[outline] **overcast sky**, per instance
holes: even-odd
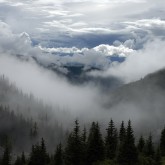
[[[137,56],[138,54],[147,50],[145,46],[149,47],[149,43],[153,44],[153,42],[159,43],[164,44],[165,34],[165,0],[92,0],[13,0],[0,0],[0,23],[1,37],[0,42],[1,52],[20,55],[35,56],[42,63],[47,66],[52,63],[54,63],[59,67],[68,63],[80,63],[84,65],[88,68],[91,65],[96,65],[105,71],[111,69],[112,64],[107,57],[116,56],[120,58],[126,57],[126,59],[133,55]],[[151,69],[153,65],[149,65],[141,68],[146,68],[147,71],[141,70],[135,79],[138,79],[141,75],[145,76],[150,70],[154,71],[160,68],[160,61],[156,60],[155,69]],[[143,58],[131,58],[132,60],[139,59],[139,64]],[[113,70],[116,70],[120,67],[115,67],[115,69],[113,64]],[[134,63],[131,59],[128,63]],[[64,68],[62,72],[67,72]],[[120,69],[121,72],[124,69]],[[131,68],[125,69],[130,70]],[[147,57],[148,60],[151,59]]]

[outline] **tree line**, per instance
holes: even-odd
[[[73,129],[69,134],[67,138],[66,144],[59,144],[56,148],[54,154],[49,154],[46,148],[45,140],[42,138],[40,143],[32,145],[31,151],[29,155],[25,155],[23,151],[21,155],[18,155],[14,161],[12,161],[12,157],[11,150],[8,144],[6,146],[4,150],[3,154],[1,158],[1,165],[59,165],[163,165],[163,157],[165,157],[165,128],[162,130],[159,144],[155,145],[152,139],[151,133],[147,139],[142,136],[135,141],[134,132],[133,130],[130,119],[126,127],[124,122],[122,122],[119,131],[115,126],[115,125],[112,119],[111,119],[106,130],[106,134],[104,138],[101,132],[99,122],[93,122],[88,132],[85,127],[81,132],[78,120],[75,121],[75,125]]]

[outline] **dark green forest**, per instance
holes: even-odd
[[[160,138],[158,143],[154,143],[152,139],[152,135],[150,133],[146,139],[142,136],[138,139],[135,138],[134,131],[131,124],[130,119],[125,127],[125,122],[122,122],[119,129],[116,128],[114,123],[112,119],[111,119],[106,130],[105,136],[101,133],[102,131],[98,122],[92,122],[89,131],[85,128],[80,128],[78,120],[76,120],[72,131],[68,134],[66,143],[63,144],[61,143],[58,144],[53,153],[49,153],[47,149],[46,141],[42,138],[35,144],[31,146],[31,150],[28,154],[22,151],[22,153],[15,155],[12,151],[12,144],[10,138],[10,136],[6,137],[0,136],[1,146],[2,146],[1,161],[0,165],[163,165],[163,161],[165,156],[165,127],[161,132]],[[35,128],[32,136],[36,136]],[[26,125],[27,124],[31,125],[27,121]]]

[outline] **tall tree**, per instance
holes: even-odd
[[[114,159],[116,155],[118,141],[117,132],[116,128],[115,128],[113,120],[111,118],[111,122],[110,120],[109,125],[107,129],[107,134],[105,138],[105,148],[106,158],[110,159]]]
[[[124,140],[126,135],[126,130],[124,125],[124,121],[122,121],[119,133],[119,139],[121,144]]]
[[[54,158],[55,164],[56,165],[63,165],[63,154],[62,147],[61,143],[57,146]]]
[[[1,165],[11,165],[11,154],[10,147],[6,144],[3,155]]]
[[[164,128],[161,133],[160,142],[160,148],[162,156],[165,156],[165,128]]]
[[[154,146],[152,141],[152,137],[151,134],[150,134],[146,142],[145,149],[145,154],[147,157],[154,158],[155,151],[154,150]]]
[[[67,141],[67,145],[65,149],[65,164],[68,165],[79,165],[77,164],[81,165],[82,163],[82,143],[80,135],[80,132],[78,120],[75,121],[75,126],[73,130],[73,132],[71,132],[69,136]]]
[[[45,143],[43,138],[42,137],[41,143],[39,146],[38,144],[34,146],[33,144],[32,149],[30,156],[29,165],[45,165],[49,163],[49,157],[47,153]]]
[[[131,124],[131,122],[129,119],[128,126],[126,132],[126,136],[124,140],[123,144],[119,150],[118,161],[119,164],[122,165],[133,165],[137,164],[137,159],[138,161],[137,157],[138,157],[136,148],[135,143],[135,141],[133,131]]]
[[[95,162],[100,161],[104,159],[104,146],[101,133],[100,132],[100,128],[98,123],[93,122],[91,126],[88,139],[87,144],[87,160],[86,164],[88,165],[92,165]]]
[[[140,153],[144,152],[145,145],[145,141],[143,137],[144,136],[141,136],[138,142],[137,148]]]

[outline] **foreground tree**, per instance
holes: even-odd
[[[61,143],[57,146],[54,158],[55,164],[56,165],[63,165],[63,154],[62,147]]]
[[[6,144],[3,155],[1,165],[11,165],[11,150],[8,144]]]
[[[65,164],[68,165],[81,165],[82,163],[82,143],[81,139],[80,134],[79,124],[77,120],[75,122],[75,127],[73,131],[73,133],[72,131],[68,138],[67,145],[65,149]]]
[[[105,150],[106,158],[109,159],[114,159],[116,157],[117,147],[118,142],[117,131],[114,125],[114,123],[112,119],[109,123],[109,125],[107,129],[107,135],[105,139]]]
[[[91,126],[88,139],[87,144],[87,160],[86,165],[92,165],[94,162],[101,161],[104,159],[104,146],[101,133],[100,132],[100,128],[98,123],[93,122]]]
[[[165,156],[165,128],[164,128],[161,133],[160,142],[160,147],[161,155],[164,156]]]
[[[131,122],[129,119],[128,126],[126,131],[126,135],[124,140],[122,146],[120,146],[118,158],[118,163],[121,165],[136,165],[138,160],[138,156],[135,144],[135,141],[132,128],[131,126]]]

